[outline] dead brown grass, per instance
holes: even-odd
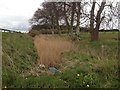
[[[58,63],[60,59],[60,55],[64,52],[68,51],[73,50],[73,44],[68,40],[59,36],[53,37],[55,36],[51,36],[39,35],[40,36],[36,36],[34,41],[36,49],[37,49],[38,56],[39,56],[38,60],[38,64],[37,65],[41,64],[45,64],[48,68],[48,66],[54,66],[58,64],[56,63]]]

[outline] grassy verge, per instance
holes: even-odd
[[[74,42],[76,43],[76,47],[78,47],[78,49],[77,51],[69,52],[64,53],[62,60],[62,66],[64,67],[63,70],[67,69],[65,70],[71,69],[68,71],[72,71],[71,74],[80,74],[80,81],[73,77],[75,76],[70,76],[69,78],[69,74],[65,74],[68,80],[69,83],[70,82],[73,87],[77,86],[84,87],[85,84],[85,86],[94,87],[102,87],[106,88],[110,87],[119,87],[120,85],[119,80],[118,63],[118,33],[113,32],[115,33],[107,32],[109,33],[100,33],[100,40],[96,42],[91,42],[90,43],[89,34],[85,33],[81,33],[81,41],[79,42]],[[69,80],[69,79],[74,78],[75,80]],[[76,83],[76,80],[78,81],[78,83]],[[87,81],[86,79],[87,77]],[[68,75],[68,77],[67,76]]]
[[[27,75],[27,72],[28,74],[33,67],[34,69],[35,64],[37,60],[36,51],[34,47],[34,44],[32,38],[25,34],[15,33],[2,33],[2,52],[3,50],[2,59],[2,70],[3,74],[2,72],[3,83],[2,81],[3,87],[6,86],[12,87],[14,86],[16,81],[20,81],[22,77],[23,78],[26,78],[23,76]]]
[[[35,51],[32,39],[29,36],[21,34],[15,34],[3,33],[3,83],[4,87],[5,85],[9,87],[21,87],[25,88],[27,87],[50,88],[66,88],[73,87],[71,88],[80,87],[85,87],[106,88],[116,88],[120,86],[119,80],[118,63],[118,33],[112,33],[108,32],[110,33],[100,33],[100,40],[97,42],[90,42],[89,34],[87,33],[81,33],[81,40],[78,42],[74,42],[77,49],[69,52],[66,52],[62,53],[61,57],[61,61],[59,63],[58,68],[59,72],[58,72],[53,75],[47,75],[38,76],[28,75],[29,71],[33,68],[36,61],[36,58]]]

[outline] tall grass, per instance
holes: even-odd
[[[3,88],[5,86],[11,86],[11,87],[16,83],[14,82],[22,80],[17,78],[19,77],[22,77],[23,80],[25,78],[21,76],[23,76],[27,75],[30,71],[33,67],[34,68],[36,61],[37,57],[35,47],[34,49],[34,44],[32,38],[26,34],[16,33],[2,33],[2,84]]]
[[[58,36],[55,37],[51,36],[46,36],[40,35],[42,36],[37,36],[36,35],[35,40],[34,42],[37,49],[38,55],[39,56],[38,61],[38,65],[40,64],[44,64],[48,67],[49,66],[53,66],[57,65],[58,61],[59,63],[60,55],[64,52],[65,52],[69,51],[73,49],[73,44],[71,42],[64,38],[62,38]]]

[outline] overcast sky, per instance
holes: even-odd
[[[32,17],[34,13],[37,9],[38,7],[39,9],[40,5],[44,0],[0,0],[0,28],[15,29],[28,30],[29,25],[30,26],[28,22],[29,19],[32,18]]]
[[[28,30],[28,29],[30,25],[28,21],[31,17],[32,19],[32,17],[34,13],[37,9],[38,8],[39,8],[41,4],[44,0],[0,0],[0,28],[12,29],[15,30],[13,29],[18,30],[16,29],[21,30]],[[70,0],[65,0],[68,1],[72,1]],[[56,1],[54,0],[52,0],[52,1]],[[120,0],[115,0],[118,1]],[[49,1],[51,1],[49,0],[47,0]],[[63,0],[59,0],[61,1]]]

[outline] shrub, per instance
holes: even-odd
[[[38,36],[40,32],[37,30],[31,30],[29,33],[30,36],[35,37],[37,34]]]

